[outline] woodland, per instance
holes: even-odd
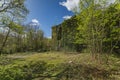
[[[52,30],[52,38],[48,38],[44,36],[44,32],[37,26],[29,24],[23,24],[26,19],[26,17],[29,13],[29,11],[24,4],[26,0],[0,0],[0,80],[120,80],[120,0],[117,0],[113,3],[109,4],[109,0],[80,0],[79,7],[80,9],[78,13],[75,8],[73,11],[75,15],[68,19],[57,25],[53,25]]]

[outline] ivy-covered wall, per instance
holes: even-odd
[[[52,27],[52,37],[53,45],[54,49],[58,50],[71,51],[78,51],[78,48],[75,48],[79,45],[76,43],[76,35],[78,26],[77,21],[78,23],[78,20],[76,16],[73,16],[73,17],[67,20],[63,21],[64,22],[60,24]]]

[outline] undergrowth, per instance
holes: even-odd
[[[0,80],[119,80],[120,78],[120,67],[119,69],[120,63],[120,59],[117,57],[113,55],[109,56],[108,63],[107,65],[105,61],[105,60],[99,63],[97,60],[93,60],[90,55],[90,54],[85,53],[81,54],[72,54],[54,53],[35,53],[33,54],[19,54],[3,56],[0,57]],[[103,59],[105,59],[103,55],[102,58]]]

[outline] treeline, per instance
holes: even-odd
[[[95,0],[86,0],[84,1],[80,1],[80,12],[76,14],[76,15],[69,19],[64,21],[64,22],[59,25],[55,26],[52,27],[53,35],[52,34],[54,45],[56,50],[76,51],[82,52],[84,51],[89,52],[94,54],[99,53],[115,53],[119,54],[120,52],[120,2],[118,1],[112,4],[108,4],[107,1],[103,3],[99,2],[95,3]]]
[[[22,52],[32,51],[35,52],[41,52],[45,51],[50,50],[49,45],[50,47],[49,42],[50,44],[50,39],[44,37],[44,35],[43,31],[39,29],[37,30],[34,29],[36,28],[31,28],[30,25],[23,26],[17,25],[18,26],[13,25],[16,27],[19,26],[19,30],[21,31],[17,32],[10,30],[10,32],[8,36],[8,32],[5,28],[3,31],[2,29],[3,33],[0,33],[0,38],[1,36],[0,41],[1,53],[7,53],[5,54],[9,53]],[[7,39],[5,42],[6,37]]]

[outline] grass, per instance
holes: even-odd
[[[105,55],[102,55],[100,61],[92,58],[90,54],[86,53],[76,54],[71,54],[60,52],[47,52],[45,53],[18,53],[10,55],[4,55],[0,57],[0,76],[4,76],[5,77],[0,77],[0,80],[6,80],[8,77],[8,80],[46,80],[85,80],[107,80],[120,80],[120,58],[115,56],[116,55],[109,55],[107,63]],[[10,72],[14,72],[15,74],[10,75],[9,71]],[[19,79],[17,79],[18,77],[19,75]],[[22,74],[24,75],[21,75]]]

